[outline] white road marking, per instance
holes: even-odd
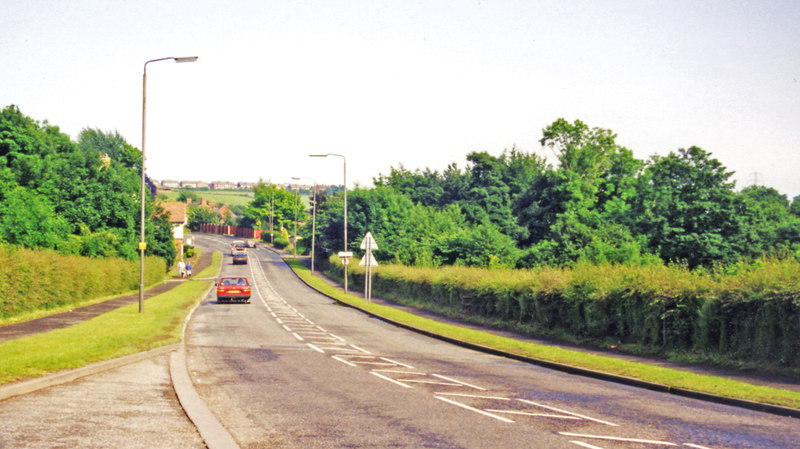
[[[284,325],[281,326],[285,329],[285,330],[289,332],[293,332],[291,328],[290,328],[284,324]]]
[[[374,371],[370,371],[370,374],[372,374],[378,377],[406,388],[412,388],[411,386],[402,383],[388,377]]]
[[[304,340],[301,336],[296,333],[293,333],[294,337],[298,340],[300,341],[304,341]]]
[[[479,390],[484,391],[487,389],[480,387],[461,381],[444,376],[437,374],[433,374],[431,375],[451,382],[453,382],[458,383],[465,386],[475,389]]]
[[[682,445],[698,449],[712,449],[705,446],[698,445],[689,443],[685,443]]]
[[[585,448],[590,449],[603,449],[603,448],[586,443],[578,441],[571,441],[569,442]]]
[[[574,416],[566,415],[558,415],[543,413],[534,413],[516,410],[484,409],[489,412],[502,413],[520,415],[524,416],[539,417],[551,418],[573,420],[580,420],[582,419]]]
[[[505,397],[493,396],[487,396],[467,394],[461,393],[441,392],[437,392],[434,394],[441,395],[454,396],[481,399],[493,400],[510,401],[511,399]]]
[[[491,417],[498,420],[509,423],[514,423],[514,421],[507,418],[490,413],[458,402],[450,399],[435,395],[434,397],[445,402],[449,403],[480,414]]]
[[[339,361],[348,365],[352,367],[356,367],[358,366],[346,360],[341,358],[338,356],[332,356],[333,359]]]
[[[353,348],[366,354],[370,354],[372,353],[368,351],[358,347],[358,346],[350,344],[352,345],[349,345]]]
[[[408,375],[415,375],[426,376],[427,374],[428,373],[418,372],[412,372],[396,369],[374,369],[374,371],[393,373],[403,374]]]
[[[561,435],[581,438],[592,439],[596,439],[612,441],[629,442],[636,443],[660,445],[669,446],[678,446],[677,444],[669,442],[656,440],[652,440],[632,438],[628,438],[609,436],[598,435],[580,434],[568,432],[557,432]]]
[[[523,399],[517,399],[520,401],[528,404],[566,414],[579,417],[587,420],[611,426],[617,427],[619,425],[594,418],[560,409],[553,407],[547,406],[531,401]]]
[[[399,362],[383,357],[381,357],[381,359],[397,364],[397,365],[405,367],[409,369],[417,369],[409,365]]]
[[[450,383],[420,379],[397,379],[402,382],[416,383],[436,385],[447,386],[461,386],[460,384],[456,383]]]
[[[314,345],[310,343],[307,343],[308,346],[313,349],[319,352],[324,354],[325,352],[325,351]]]

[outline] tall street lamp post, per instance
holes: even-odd
[[[292,177],[293,180],[311,180],[313,183],[312,211],[312,236],[311,259],[311,269],[312,275],[314,272],[315,245],[315,230],[316,204],[316,193],[317,189],[316,184],[316,180],[313,178],[306,178]]]
[[[343,159],[344,185],[344,195],[343,199],[344,205],[344,215],[343,219],[344,223],[344,247],[343,251],[348,252],[347,241],[347,198],[346,175],[346,157],[340,154],[328,153],[326,154],[311,154],[310,157],[326,157],[331,156],[340,157]],[[344,263],[344,292],[347,293],[348,289],[348,268],[347,261],[345,258]]]
[[[296,259],[297,255],[297,249],[296,251],[297,243],[297,229],[298,211],[297,213],[298,201],[299,187],[297,183],[295,183],[295,190],[294,213],[294,231],[293,250],[293,254]]]
[[[141,204],[140,227],[140,240],[139,244],[140,258],[140,273],[139,296],[139,313],[143,313],[144,289],[144,253],[146,248],[145,237],[145,187],[146,183],[145,176],[145,141],[146,119],[146,89],[147,81],[146,72],[147,64],[154,62],[168,60],[173,60],[177,63],[192,62],[198,60],[197,56],[190,57],[169,57],[149,60],[144,63],[143,78],[142,124],[142,133],[141,150],[142,154],[141,169]]]

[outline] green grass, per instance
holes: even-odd
[[[162,294],[152,297],[145,302],[143,315],[138,313],[138,302],[69,327],[0,343],[0,384],[43,375],[62,370],[76,368],[90,363],[113,358],[179,342],[182,337],[182,328],[186,315],[201,297],[212,285],[213,281],[192,280]],[[211,265],[199,274],[195,278],[215,277],[219,271],[222,259],[221,253],[214,252]]]
[[[235,206],[239,205],[244,206],[250,203],[254,198],[254,192],[250,190],[200,190],[186,189],[194,192],[198,197],[207,199],[205,200],[216,202],[218,205],[223,204],[230,206]],[[176,189],[169,192],[164,192],[164,193],[170,201],[176,201],[180,193],[180,189]]]
[[[570,350],[516,340],[495,335],[490,333],[447,324],[414,315],[394,308],[373,303],[367,303],[361,298],[351,295],[345,295],[342,291],[330,286],[321,279],[311,274],[309,269],[298,260],[286,259],[288,263],[298,275],[315,288],[347,304],[396,322],[439,335],[517,355],[633,378],[666,386],[739,399],[800,409],[800,392],[796,392],[745,383],[720,377],[699,374]]]

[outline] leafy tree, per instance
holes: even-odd
[[[792,214],[791,205],[786,196],[778,192],[774,189],[761,186],[750,186],[740,192],[740,210],[737,214],[741,220],[743,248],[743,255],[751,258],[755,258],[765,255],[778,255],[789,252],[794,252],[800,249],[800,218]]]
[[[218,213],[209,207],[197,206],[189,206],[187,209],[187,226],[192,231],[199,231],[202,224],[222,224],[223,220],[219,213]]]
[[[7,242],[31,248],[39,247],[57,249],[65,243],[69,230],[69,225],[63,218],[58,216],[47,198],[28,189],[18,187],[6,195],[5,199],[0,204],[0,238]]]
[[[733,174],[709,153],[697,147],[672,152],[664,157],[654,156],[639,180],[638,193],[631,215],[637,233],[647,236],[647,247],[666,261],[684,261],[691,267],[734,261],[741,252],[741,241],[736,240],[742,233],[737,214],[738,208],[737,199],[733,192],[734,183],[728,179]]]
[[[292,227],[295,219],[295,211],[297,211],[297,220],[301,222],[308,219],[308,214],[294,192],[276,186],[272,184],[267,184],[260,181],[254,188],[254,198],[243,210],[243,214],[238,225],[248,227],[259,227],[264,230],[269,230],[270,205],[272,201],[272,212],[274,229],[278,230],[284,227]]]

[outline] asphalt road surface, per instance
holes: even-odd
[[[187,328],[187,364],[198,394],[243,448],[662,448],[800,448],[800,421],[579,377],[461,348],[397,328],[342,306],[306,287],[275,254],[263,248],[249,249],[249,264],[233,266],[227,248],[231,239],[212,236],[196,236],[205,245],[224,251],[222,275],[245,275],[255,284],[251,304],[217,304],[213,293],[204,299]]]

